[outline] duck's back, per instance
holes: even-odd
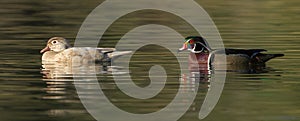
[[[102,59],[103,57],[103,53],[95,48],[86,47],[82,47],[78,48],[74,47],[73,48],[69,48],[55,55],[55,61],[59,62],[76,63],[85,63],[94,62]]]
[[[259,53],[267,50],[263,49],[225,49],[225,51],[226,55],[239,54],[245,55],[250,56],[248,57],[254,56]]]

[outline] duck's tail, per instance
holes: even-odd
[[[114,52],[107,53],[108,58],[113,59],[115,59],[124,55],[126,55],[132,53],[132,51],[112,51]]]
[[[111,62],[115,59],[124,55],[132,53],[132,51],[105,51],[107,52],[103,52],[103,57],[102,58],[98,63],[106,64],[110,64],[110,62]]]
[[[260,63],[264,63],[270,60],[271,59],[278,57],[281,57],[285,55],[283,54],[266,54],[260,53],[255,56],[256,61]]]

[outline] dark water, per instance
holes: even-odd
[[[300,33],[299,10],[300,1],[296,0],[283,1],[275,0],[263,0],[257,1],[253,0],[227,1],[214,0],[210,1],[197,1],[211,16],[219,30],[224,42],[225,47],[236,48],[265,48],[271,53],[285,53],[284,57],[272,60],[267,63],[267,68],[264,72],[251,74],[231,72],[227,74],[225,86],[219,102],[209,116],[203,120],[211,121],[300,121],[299,68],[299,37]],[[1,58],[0,89],[0,121],[59,121],[63,120],[94,121],[93,117],[86,111],[78,98],[72,79],[67,78],[46,79],[41,72],[42,68],[40,59],[42,55],[38,52],[45,46],[45,41],[52,36],[62,36],[73,41],[84,19],[101,1],[73,1],[51,0],[41,1],[33,0],[16,1],[0,1],[0,11],[1,15],[0,24],[0,54]],[[108,69],[96,75],[102,83],[103,90],[115,105],[124,110],[136,113],[147,113],[156,111],[167,105],[177,92],[178,84],[175,80],[184,76],[179,74],[177,63],[167,51],[160,47],[146,47],[139,51],[132,60],[131,68],[132,78],[138,86],[146,86],[149,82],[143,80],[148,80],[147,76],[150,65],[157,62],[165,66],[169,66],[167,88],[157,97],[148,101],[133,100],[121,94],[114,83]],[[180,120],[186,121],[197,120],[198,113],[209,86],[208,82],[199,82],[200,84],[197,97],[188,111]],[[125,31],[140,24],[132,25],[123,24],[121,20],[116,25],[120,24],[119,28],[108,31],[101,46],[112,47],[122,35],[118,31]],[[177,25],[176,20],[169,22],[172,16],[162,13],[158,15],[153,11],[147,14],[143,13],[134,13],[144,15],[144,20],[155,21],[159,16],[165,25]],[[185,36],[194,31],[182,25],[175,27],[182,28]],[[187,91],[192,91],[195,85],[191,82],[187,86]],[[152,55],[165,56],[164,58],[156,58]],[[163,39],[172,38],[171,35]]]

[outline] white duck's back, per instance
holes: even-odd
[[[109,61],[113,58],[121,56],[127,54],[131,53],[131,51],[119,51],[119,52],[114,48],[101,48],[81,47],[71,47],[69,43],[64,38],[60,37],[53,37],[48,40],[47,45],[42,51],[41,49],[41,53],[43,53],[42,57],[42,61],[45,62],[51,62],[70,63],[74,63],[87,64],[91,62],[94,62]]]

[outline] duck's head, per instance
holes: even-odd
[[[40,53],[45,53],[43,52],[49,51],[60,52],[66,49],[71,47],[67,40],[65,38],[61,37],[53,37],[49,39],[45,48],[40,51]]]
[[[179,50],[178,48],[178,52],[185,51],[183,50],[188,50],[193,53],[194,53],[210,52],[211,50],[211,49],[206,41],[203,37],[197,36],[190,36],[186,38],[185,37],[185,41],[183,45]]]

